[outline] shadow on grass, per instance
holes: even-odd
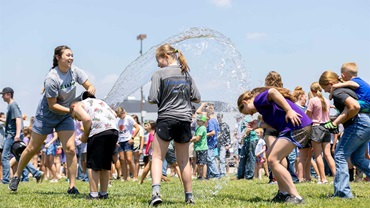
[[[223,194],[223,197],[230,199],[242,201],[240,202],[252,202],[256,203],[257,202],[261,202],[270,203],[271,201],[271,199],[264,199],[258,196],[257,196],[250,198],[243,197],[239,196],[241,197],[236,197],[235,195],[227,194]]]

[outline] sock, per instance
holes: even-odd
[[[193,197],[193,196],[192,192],[185,192],[185,201],[189,200],[187,199],[192,199]]]
[[[152,187],[152,195],[154,195],[158,194],[159,196],[160,192],[160,184],[153,184]]]
[[[103,196],[107,195],[107,192],[99,192],[100,195]]]
[[[90,195],[93,197],[98,197],[98,192],[90,192]]]

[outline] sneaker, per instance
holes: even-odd
[[[152,197],[149,204],[150,207],[155,206],[156,206],[162,203],[162,200],[159,194],[157,193],[156,195],[152,195]]]
[[[86,197],[85,199],[90,200],[96,200],[100,199],[100,196],[94,197],[89,193]]]
[[[40,171],[40,175],[35,177],[36,181],[36,183],[41,183],[44,179],[44,172]]]
[[[99,192],[99,197],[98,195],[99,199],[108,199],[108,193],[104,195],[101,195]]]
[[[191,204],[195,204],[194,199],[192,198],[190,198],[185,201],[187,205],[188,203],[190,205]]]
[[[287,193],[285,194],[279,191],[278,192],[275,197],[270,201],[275,202],[285,202],[290,195]]]
[[[17,190],[20,180],[18,177],[14,176],[11,180],[8,186],[8,188],[12,191],[17,191]]]
[[[328,184],[328,181],[319,181],[317,184],[321,185],[324,184]]]
[[[303,198],[299,199],[299,198],[293,195],[291,195],[287,197],[285,201],[286,203],[295,204],[304,204],[304,202]]]
[[[77,188],[75,187],[71,187],[73,188],[68,188],[68,189],[67,193],[70,194],[77,194],[75,195],[79,194],[79,192]]]
[[[59,181],[56,179],[54,179],[49,182],[51,183],[57,183]]]

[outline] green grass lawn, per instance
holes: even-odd
[[[55,208],[66,207],[78,208],[83,207],[147,207],[151,193],[151,180],[146,180],[141,186],[136,182],[122,182],[117,179],[109,189],[109,200],[86,200],[85,197],[89,192],[89,188],[88,183],[78,181],[77,186],[81,194],[76,196],[70,196],[66,193],[68,186],[68,182],[50,183],[49,180],[37,185],[35,181],[24,183],[20,183],[18,191],[14,193],[8,190],[7,185],[0,185],[1,189],[0,200],[0,207],[4,208],[19,207],[51,207]],[[227,179],[204,181],[193,181],[193,193],[197,204],[191,207],[231,207],[235,208],[244,207],[290,207],[294,206],[281,203],[269,203],[277,191],[277,185],[268,185],[266,177],[264,180],[233,180]],[[318,185],[315,183],[307,183],[297,184],[298,190],[305,200],[305,204],[298,206],[313,207],[332,207],[341,208],[354,207],[358,208],[365,207],[370,207],[370,183],[362,182],[358,183],[350,183],[355,199],[326,198],[328,195],[333,193],[333,185]],[[163,201],[160,207],[185,207],[183,189],[177,178],[171,178],[171,182],[163,182],[161,186],[161,193]],[[332,181],[331,177],[328,181]]]

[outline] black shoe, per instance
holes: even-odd
[[[190,205],[191,204],[195,204],[194,199],[192,198],[190,198],[185,201],[187,205],[188,203]]]
[[[99,199],[108,199],[108,193],[104,195],[101,195],[99,192],[99,197],[98,195]]]
[[[291,195],[287,197],[285,202],[287,203],[294,204],[304,204],[304,202],[303,198],[299,199],[299,198],[293,195]]]
[[[94,197],[89,193],[86,197],[87,200],[98,200],[101,198],[99,196],[95,197]]]
[[[153,194],[149,204],[150,207],[155,206],[156,206],[162,203],[162,200],[159,194],[158,193],[154,195]]]
[[[76,187],[71,187],[73,188],[69,188],[67,192],[69,194],[77,194],[75,195],[79,194],[79,192]]]
[[[8,188],[12,191],[17,191],[17,190],[20,180],[18,177],[14,176],[11,180],[8,186]]]
[[[39,176],[35,177],[36,181],[36,183],[41,183],[43,181],[44,177],[44,172],[40,171],[41,173]]]
[[[281,193],[279,190],[275,197],[270,201],[275,202],[285,202],[290,195],[288,194]]]

